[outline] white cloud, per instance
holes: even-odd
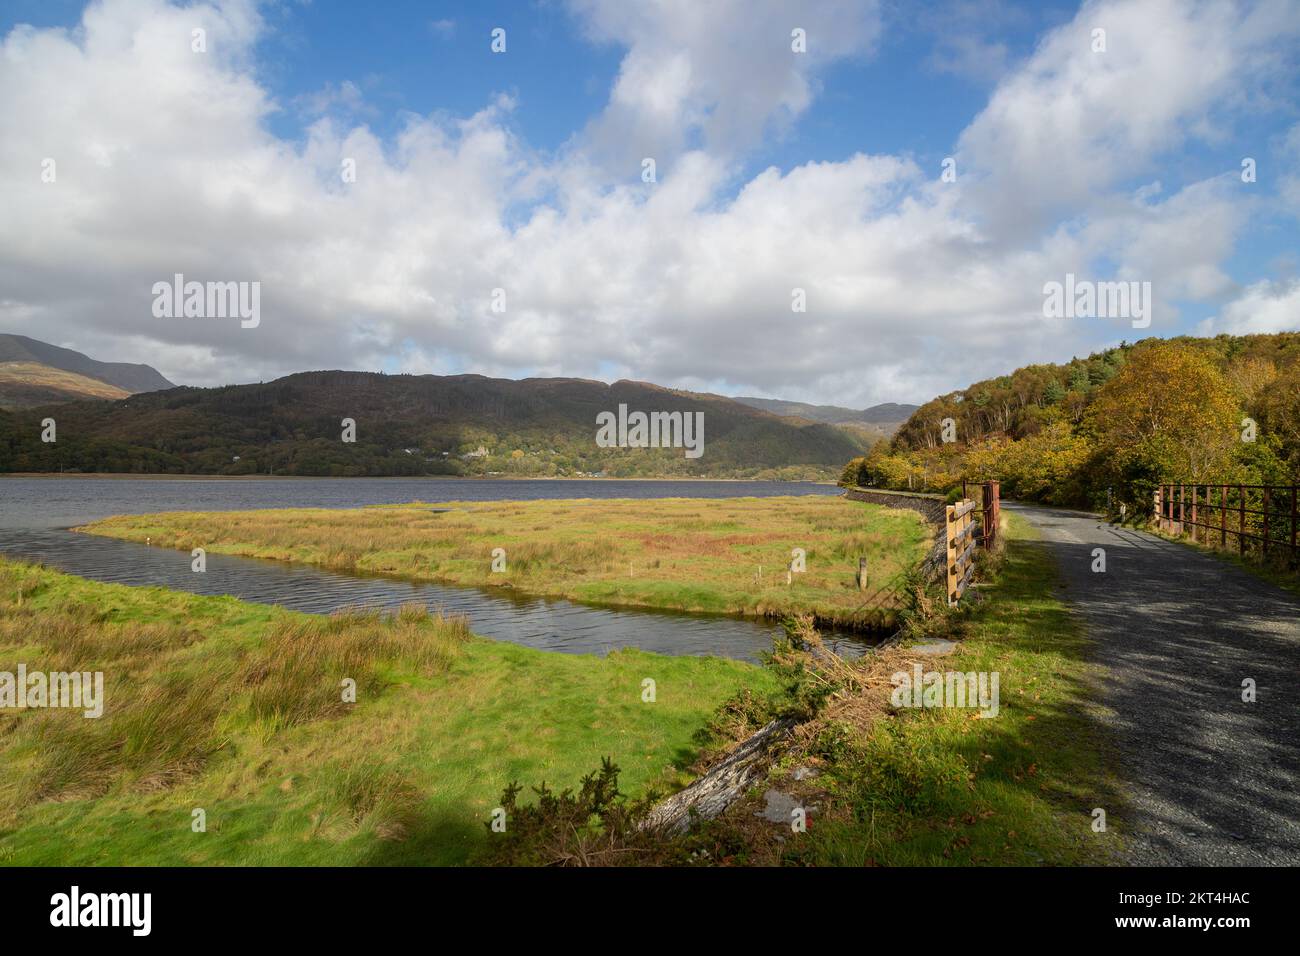
[[[1240,295],[1223,308],[1220,315],[1202,322],[1198,331],[1205,336],[1226,333],[1239,335],[1273,333],[1287,331],[1300,331],[1300,279],[1287,281],[1262,280],[1245,288]]]
[[[230,0],[177,9],[159,0],[106,0],[91,7],[78,31],[16,29],[0,48],[0,325],[109,359],[150,362],[176,381],[199,384],[265,379],[301,369],[398,367],[410,371],[626,376],[668,384],[856,404],[922,399],[1029,361],[1060,359],[1118,337],[1120,326],[1043,320],[1041,290],[1045,280],[1102,269],[1155,283],[1158,297],[1220,296],[1230,283],[1223,270],[1246,209],[1225,179],[1132,191],[1117,181],[1166,151],[1259,70],[1240,58],[1262,48],[1261,29],[1201,8],[1173,15],[1170,34],[1137,51],[1123,37],[1151,23],[1125,5],[1092,7],[1045,40],[1024,73],[1008,76],[961,142],[975,175],[944,185],[905,156],[864,154],[736,179],[737,155],[808,108],[821,63],[870,50],[878,28],[874,6],[809,3],[793,21],[784,4],[653,4],[573,3],[593,36],[628,48],[607,108],[558,158],[539,157],[512,133],[513,100],[502,96],[467,118],[410,116],[391,143],[328,107],[300,145],[276,139],[264,122],[278,105],[256,79],[250,62],[261,25],[252,3]],[[263,321],[256,330],[213,319],[156,320],[150,312],[150,286],[179,272],[198,280],[261,280]],[[1090,80],[1085,66],[1056,59],[1099,14],[1111,25],[1113,63]],[[1053,162],[1060,166],[1071,215],[1026,230],[1024,204],[1053,194]],[[1144,87],[1216,50],[1228,49],[1184,90],[1146,92]],[[639,159],[648,141],[670,157],[654,187],[639,182]],[[620,137],[636,162],[632,175],[611,179],[602,171]],[[808,30],[809,60],[790,59],[789,30]],[[209,54],[190,52],[190,30],[207,28]],[[40,182],[42,157],[57,159],[57,183]],[[792,288],[807,290],[808,313],[791,313]],[[504,316],[488,308],[496,287],[508,292]],[[1136,114],[1097,118],[1094,111],[1120,109],[1131,97]],[[1003,207],[1022,217],[1009,228],[989,212]],[[343,158],[356,160],[356,183],[339,178]]]
[[[328,114],[347,116],[363,115],[373,117],[378,115],[378,110],[366,103],[364,95],[357,84],[349,80],[345,80],[337,84],[329,82],[315,92],[299,97],[296,101],[307,116],[316,117]]]
[[[1177,150],[1190,138],[1210,139],[1223,135],[1227,109],[1245,107],[1243,90],[1271,78],[1282,67],[1269,52],[1300,34],[1300,18],[1293,3],[1189,3],[1182,0],[1126,0],[1085,3],[1073,21],[1048,34],[1028,62],[998,85],[988,105],[960,137],[958,159],[981,184],[974,194],[993,228],[1025,235],[1058,218],[1072,215],[1128,177],[1151,171],[1158,162],[1177,163]],[[1093,30],[1105,30],[1106,52],[1093,52]]]
[[[765,133],[783,129],[808,108],[815,94],[817,72],[835,60],[872,51],[881,30],[876,1],[809,0],[793,6],[784,0],[648,0],[632,4],[622,0],[568,0],[591,39],[627,47],[606,108],[587,131],[584,143],[613,169],[639,169],[640,158],[649,156],[666,163],[694,146],[728,158],[756,144]],[[792,51],[792,31],[798,28],[806,34],[806,53]]]

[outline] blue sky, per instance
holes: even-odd
[[[286,105],[343,81],[356,83],[370,98],[375,113],[359,117],[387,136],[398,128],[401,112],[472,114],[498,92],[507,92],[520,98],[514,125],[537,150],[558,150],[605,104],[625,50],[616,44],[589,40],[571,11],[559,2],[476,0],[467,3],[388,0],[381,6],[344,0],[316,0],[266,5],[267,30],[256,45],[258,78]],[[941,19],[914,21],[913,14],[901,9],[876,53],[837,61],[819,78],[824,91],[791,133],[754,151],[747,164],[750,173],[772,163],[785,168],[814,159],[841,159],[860,151],[912,152],[935,163],[949,153],[957,135],[987,99],[988,85],[947,76],[931,63]],[[1042,29],[1069,20],[1077,5],[1046,1],[1003,13],[1006,26],[995,34],[1015,58],[1029,54]],[[0,15],[0,31],[18,25],[75,28],[85,5],[81,0],[7,0]],[[272,119],[271,128],[284,137],[302,136],[305,116],[290,107]],[[492,28],[509,28],[509,56],[486,57]]]
[[[0,123],[12,218],[0,230],[0,276],[16,280],[0,303],[0,325],[113,359],[150,361],[175,380],[210,385],[321,367],[639,378],[684,387],[849,404],[920,400],[1030,361],[1054,361],[1146,334],[1272,331],[1297,327],[1300,181],[1291,169],[1299,139],[1296,3],[1014,3],[962,0],[921,5],[829,2],[618,3],[613,0],[361,4],[337,2],[106,0],[94,3],[12,1],[0,9]],[[174,272],[262,282],[268,318],[254,333],[221,323],[161,325],[141,304],[141,289]],[[1041,285],[1069,271],[1092,278],[1152,281],[1157,321],[1140,333],[1105,319],[1061,328],[1041,321]],[[67,171],[52,190],[23,171],[53,155]],[[359,156],[356,187],[337,183],[338,162]],[[483,305],[495,287],[512,294],[509,310],[498,316]],[[937,181],[944,157],[957,157],[958,181],[949,189]],[[808,55],[791,56],[790,27],[808,30]],[[194,25],[209,35],[203,57],[185,48]],[[808,312],[791,315],[789,289],[808,289]],[[658,183],[640,181],[643,156],[658,163]],[[507,53],[488,49],[493,28],[507,29]],[[1259,181],[1241,183],[1239,164],[1254,157]],[[1107,29],[1106,51],[1087,48],[1096,26]]]
[[[318,0],[306,6],[286,5],[271,19],[278,26],[259,49],[266,83],[287,104],[330,85],[352,80],[373,98],[377,114],[362,117],[377,131],[392,136],[402,111],[470,115],[501,91],[519,98],[512,124],[531,147],[547,151],[559,151],[605,104],[625,51],[618,44],[587,39],[575,18],[561,3],[489,2],[431,4],[407,1],[385,4],[385,16],[377,18],[362,4]],[[898,31],[884,39],[875,55],[850,57],[833,63],[819,78],[823,91],[793,129],[758,145],[746,158],[739,182],[772,164],[785,170],[812,160],[841,160],[861,151],[911,153],[934,166],[950,152],[957,135],[987,99],[988,85],[947,77],[929,62],[937,40],[934,33],[899,16]],[[1007,18],[1012,26],[997,37],[1016,56],[1028,56],[1042,27],[1067,20],[1075,8],[1073,4],[1045,3]],[[508,56],[486,57],[492,28],[505,25],[514,41]],[[273,129],[288,137],[301,135],[303,116],[288,112],[274,119]]]

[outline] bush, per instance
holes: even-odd
[[[517,801],[523,788],[513,781],[502,793],[500,809],[505,813],[505,833],[493,831],[491,822],[486,824],[494,845],[488,856],[492,864],[536,866],[592,866],[643,862],[654,846],[653,835],[640,831],[635,824],[648,806],[650,798],[631,804],[618,788],[619,768],[606,756],[599,770],[586,774],[576,795],[570,788],[556,794],[544,782],[533,788],[538,802],[522,806]]]

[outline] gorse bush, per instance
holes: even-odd
[[[763,655],[764,663],[778,679],[782,693],[781,706],[775,716],[797,720],[806,720],[817,714],[825,703],[838,687],[818,666],[817,653],[826,653],[822,647],[810,615],[800,615],[788,619],[784,625],[784,636],[775,638],[773,651]]]
[[[521,786],[512,782],[501,794],[500,810],[504,811],[505,832],[494,832],[490,822],[485,824],[492,836],[488,862],[513,865],[580,866],[642,863],[655,847],[655,837],[636,827],[649,802],[649,797],[632,803],[618,788],[619,768],[606,756],[600,769],[585,775],[576,794],[571,788],[556,793],[544,782],[533,788],[535,802],[520,805]]]
[[[917,816],[937,811],[959,801],[971,778],[971,773],[961,756],[907,722],[896,720],[880,721],[861,745],[853,748],[851,778],[857,782],[859,806],[877,805]]]

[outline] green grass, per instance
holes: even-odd
[[[823,808],[807,832],[777,843],[746,834],[747,849],[733,850],[743,861],[838,865],[1065,865],[1116,862],[1122,836],[1116,825],[1124,816],[1110,738],[1097,720],[1094,703],[1099,672],[1078,622],[1061,599],[1055,563],[1022,518],[1008,514],[1006,555],[979,593],[982,599],[947,624],[961,640],[956,651],[945,657],[918,658],[900,647],[873,665],[885,675],[921,659],[924,670],[997,671],[1000,676],[1000,713],[993,719],[972,719],[972,712],[951,708],[889,712],[882,701],[868,719],[853,720],[854,706],[830,710],[819,720],[815,737],[777,769],[775,786],[800,791],[783,773],[798,764],[821,767],[821,775],[805,785],[805,800]],[[1107,810],[1108,831],[1094,833],[1092,812],[1097,806]],[[876,687],[874,693],[887,698],[889,688]]]
[[[722,703],[747,686],[776,705],[777,675],[739,662],[622,652],[604,658],[546,653],[474,638],[458,623],[411,610],[387,619],[358,613],[327,619],[219,598],[97,584],[30,566],[0,562],[0,668],[104,669],[108,685],[108,710],[99,722],[60,712],[0,712],[0,864],[453,864],[474,861],[491,839],[484,826],[508,781],[571,786],[609,755],[621,768],[620,786],[632,795],[685,782],[700,730]],[[947,658],[921,658],[927,670],[998,671],[1001,713],[990,720],[952,709],[890,711],[883,682],[864,679],[861,694],[831,702],[757,791],[664,859],[684,862],[692,849],[715,862],[835,865],[1061,865],[1111,863],[1121,859],[1125,809],[1109,736],[1097,719],[1096,688],[1102,674],[1078,621],[1063,602],[1054,561],[1022,518],[1008,513],[1005,556],[987,567],[966,607],[933,623],[932,634],[961,639]],[[674,503],[674,523],[692,507],[697,557],[709,556],[711,534],[738,548],[745,501]],[[806,833],[795,835],[753,816],[768,785],[786,789],[818,808]],[[346,525],[351,516],[411,517],[409,508],[315,513],[336,522],[313,548],[353,530],[358,555],[381,529]],[[545,536],[547,522],[576,507],[586,529],[593,518],[572,502],[551,504],[560,512],[528,508],[516,551]],[[878,677],[917,658],[904,647],[847,665]],[[841,512],[821,504],[804,522],[844,537]],[[153,516],[139,528],[180,536],[192,516]],[[343,671],[358,681],[358,704],[342,706],[333,691]],[[795,766],[814,766],[820,774],[797,784],[788,775]],[[207,811],[208,833],[191,832],[191,810]],[[641,703],[642,679],[657,682],[657,703]],[[274,534],[297,534],[306,520],[300,512]],[[1107,811],[1109,832],[1094,833],[1092,810]],[[583,546],[580,538],[567,538],[548,559]],[[716,601],[718,581],[689,584]],[[833,540],[808,558],[833,553]],[[847,512],[879,518],[879,508]],[[669,591],[685,581],[658,581]]]
[[[81,530],[164,547],[305,562],[333,569],[523,591],[608,605],[771,616],[807,612],[824,622],[890,626],[899,609],[898,579],[921,560],[931,533],[918,514],[833,497],[803,496],[768,498],[538,501],[385,506],[346,510],[302,509],[123,516],[99,521]],[[795,547],[806,553],[806,572],[785,578]],[[870,588],[859,591],[855,579],[859,556],[868,558]],[[493,550],[504,549],[505,571],[493,571]]]
[[[744,663],[714,658],[666,657],[628,649],[603,658],[542,652],[472,637],[461,620],[437,618],[414,608],[389,616],[353,612],[327,619],[224,598],[94,583],[39,567],[0,560],[0,670],[103,670],[106,712],[97,721],[65,710],[0,710],[0,865],[457,864],[471,861],[490,837],[483,825],[511,780],[570,786],[608,754],[623,768],[624,786],[633,793],[681,782],[694,753],[694,736],[717,706],[745,686],[767,695],[775,688],[767,672]],[[358,703],[344,704],[338,689],[342,676],[358,681]],[[644,678],[656,680],[657,702],[642,703]],[[206,811],[207,832],[192,832],[192,810]]]

